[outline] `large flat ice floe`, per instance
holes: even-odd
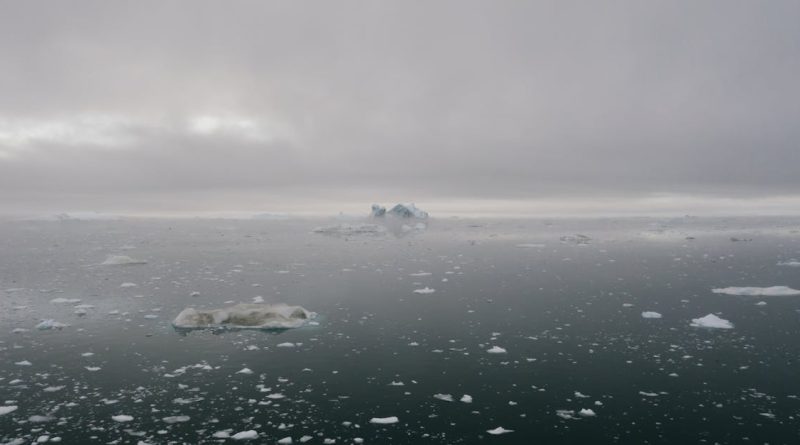
[[[718,288],[712,289],[713,293],[730,295],[753,296],[787,296],[800,295],[800,290],[795,289],[785,286],[773,286],[769,287],[736,287]]]
[[[311,312],[299,306],[293,306],[282,304],[238,304],[227,308],[206,310],[190,308],[184,309],[175,319],[172,323],[174,327],[184,329],[203,329],[216,328],[239,329],[286,329],[303,327],[316,317],[316,313]]]
[[[734,326],[730,321],[723,319],[713,314],[709,314],[703,317],[692,319],[690,325],[693,327],[709,328],[726,329],[732,329]]]

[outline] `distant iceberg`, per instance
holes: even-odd
[[[404,204],[401,203],[396,205],[387,211],[386,207],[384,207],[378,204],[373,204],[371,208],[371,216],[374,218],[378,218],[383,217],[388,214],[388,215],[401,218],[409,218],[426,219],[429,215],[428,213],[416,207],[414,203]]]
[[[265,330],[298,328],[306,325],[317,315],[301,307],[282,304],[238,304],[227,308],[206,310],[186,308],[178,315],[172,323],[174,327],[182,329],[212,329],[216,328],[239,329],[261,329]]]
[[[373,204],[371,208],[371,216],[374,217],[381,217],[385,216],[386,212],[386,208],[377,204]]]

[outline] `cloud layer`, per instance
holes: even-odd
[[[76,207],[141,210],[184,205],[188,195],[199,209],[240,209],[294,202],[387,200],[516,200],[622,198],[638,199],[660,194],[763,199],[799,195],[800,186],[800,89],[795,78],[800,70],[800,5],[796,2],[464,2],[102,2],[24,2],[6,3],[0,22],[0,191],[6,210]]]

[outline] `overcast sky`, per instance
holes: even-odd
[[[667,198],[676,208],[705,199],[795,202],[800,185],[800,2],[708,1],[481,1],[312,2],[224,1],[16,1],[0,0],[0,211],[96,210],[113,212],[347,209],[398,200],[438,206],[462,202],[501,208],[503,202],[599,202],[629,199],[632,204]]]

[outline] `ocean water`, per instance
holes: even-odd
[[[800,258],[800,220],[788,218],[686,218],[668,219],[563,219],[535,220],[431,219],[423,226],[362,227],[360,221],[297,219],[261,220],[213,220],[5,221],[0,227],[0,443],[131,444],[233,443],[224,436],[253,430],[251,443],[292,443],[441,444],[621,443],[796,444],[800,439],[800,296],[744,296],[713,293],[711,289],[735,286],[787,286],[800,290],[800,267],[778,264]],[[317,313],[316,324],[287,331],[175,331],[170,322],[184,307],[219,308],[253,300],[297,304]],[[712,313],[732,323],[733,329],[694,328],[691,322]],[[145,264],[102,265],[109,255],[126,255]],[[67,326],[43,330],[35,327],[45,319]],[[375,425],[370,419],[397,416],[397,423]],[[643,318],[644,311],[658,312],[662,318]],[[500,427],[512,431],[497,435],[487,432]]]

